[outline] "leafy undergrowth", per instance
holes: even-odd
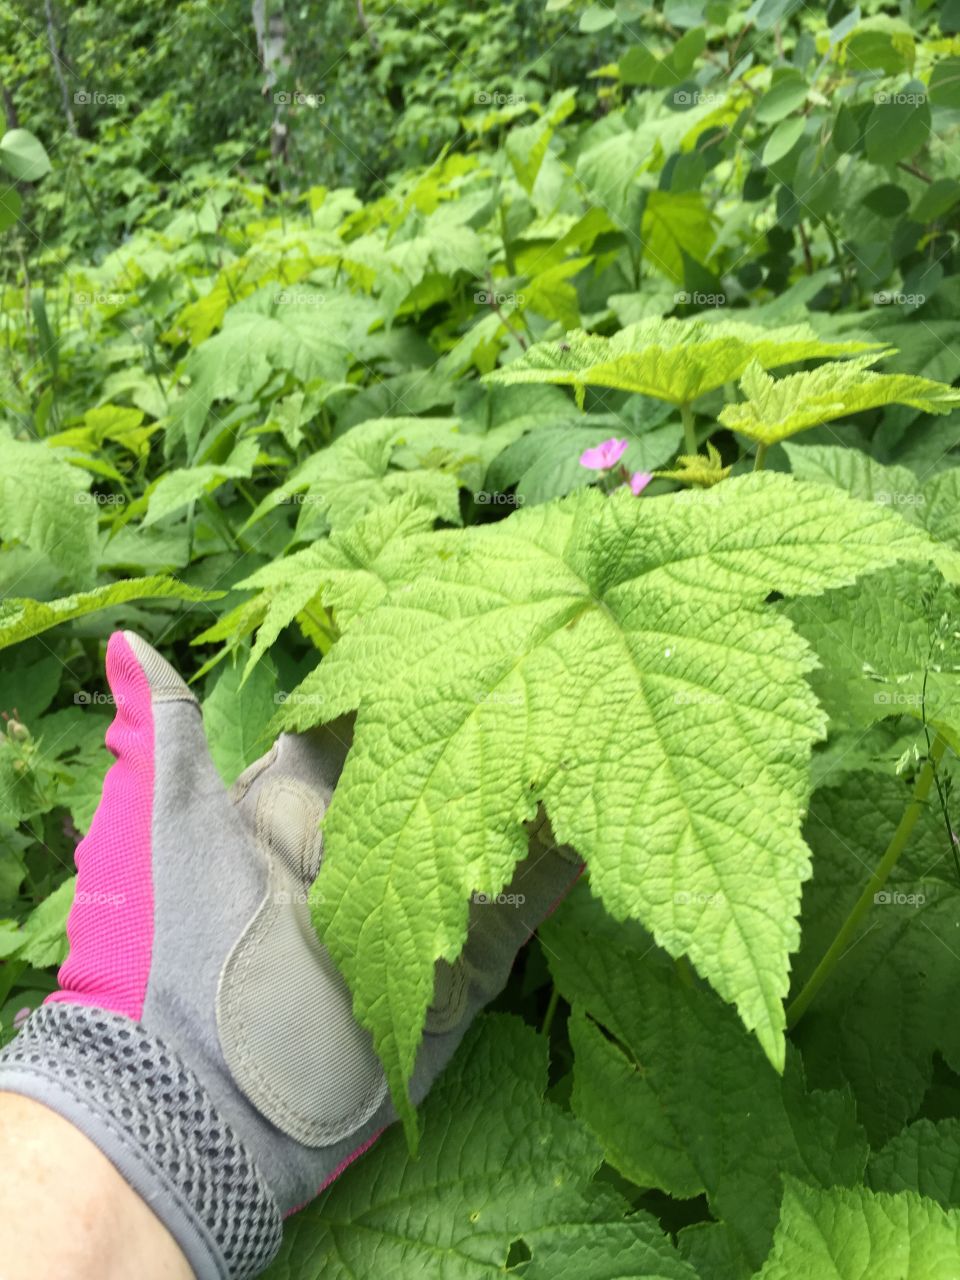
[[[956,268],[960,49],[950,31],[878,11],[826,20],[779,5],[578,6],[559,2],[606,61],[574,87],[526,66],[523,95],[411,103],[393,142],[419,138],[431,109],[448,145],[365,199],[333,182],[284,196],[251,172],[220,176],[89,256],[68,251],[107,232],[69,223],[63,252],[25,242],[26,217],[58,207],[58,168],[28,134],[0,141],[0,221],[33,270],[4,284],[0,440],[0,1011],[5,1032],[53,987],[73,888],[72,849],[91,821],[108,758],[101,744],[113,710],[101,676],[104,640],[117,625],[138,628],[196,685],[216,765],[229,782],[285,728],[299,730],[356,712],[355,741],[328,817],[314,921],[354,991],[356,1013],[373,1034],[404,1121],[290,1225],[274,1277],[561,1278],[954,1280],[960,1217],[960,867],[952,777],[960,740],[960,328]],[[550,842],[573,846],[588,867],[418,1113],[406,1095],[440,956],[453,961],[463,945],[472,895],[497,896],[510,881],[539,813]],[[408,68],[434,63],[390,24]]]

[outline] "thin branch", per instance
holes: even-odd
[[[804,224],[801,219],[798,224],[801,241],[806,272],[809,276],[814,273],[814,267],[808,235]]]
[[[926,183],[930,184],[933,180],[931,177],[920,169],[914,163],[901,160],[897,162],[897,166],[903,170],[909,173]]]

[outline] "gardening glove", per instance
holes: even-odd
[[[76,850],[78,882],[67,929],[71,951],[59,974],[60,988],[28,1018],[19,1036],[0,1053],[0,1088],[29,1096],[64,1116],[96,1144],[171,1231],[199,1279],[256,1276],[270,1261],[280,1245],[282,1218],[326,1188],[396,1117],[370,1035],[354,1021],[350,993],[312,927],[306,894],[321,865],[322,838],[318,827],[343,766],[352,731],[349,718],[303,735],[285,734],[227,790],[208,755],[197,699],[170,664],[137,635],[125,631],[111,636],[105,665],[117,712],[105,740],[114,757],[91,828]],[[473,895],[467,946],[455,965],[438,963],[435,994],[410,1085],[417,1104],[453,1054],[474,1014],[504,986],[517,950],[577,876],[579,861],[546,841],[533,849],[496,903]]]

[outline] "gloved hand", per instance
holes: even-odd
[[[313,1198],[396,1118],[370,1037],[353,1019],[350,994],[311,925],[306,893],[322,862],[322,840],[318,827],[344,763],[352,730],[348,718],[304,735],[285,735],[227,791],[209,757],[196,698],[169,663],[133,632],[114,633],[107,649],[107,674],[117,709],[106,742],[114,757],[90,831],[77,848],[78,883],[68,925],[70,953],[60,972],[60,987],[0,1055],[0,1088],[27,1095],[60,1113],[94,1141],[172,1232],[200,1280],[256,1276],[279,1248],[282,1216]],[[577,876],[579,861],[568,852],[540,846],[519,867],[506,892],[523,902],[472,903],[468,941],[458,963],[437,965],[437,985],[410,1089],[418,1103],[453,1054],[474,1014],[504,986],[517,950]]]

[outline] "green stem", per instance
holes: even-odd
[[[765,443],[759,443],[755,454],[754,471],[760,471],[764,469],[766,456],[768,447]]]
[[[559,1002],[559,991],[554,983],[541,1029],[542,1035],[549,1036],[552,1024]]]
[[[509,246],[509,242],[506,213],[506,209],[504,204],[501,199],[499,210],[500,232],[504,250],[504,259],[508,274],[513,277],[516,273],[516,265],[514,256]]]
[[[915,781],[912,798],[904,812],[886,850],[871,877],[819,963],[787,1010],[787,1027],[791,1030],[802,1016],[848,947],[865,913],[874,902],[875,895],[883,886],[906,846],[915,825],[925,805],[934,780],[937,765],[943,756],[947,743],[938,732],[934,738],[929,755]]]
[[[685,446],[686,452],[689,456],[697,455],[698,447],[693,412],[689,403],[685,402],[680,405],[681,418],[683,425]]]

